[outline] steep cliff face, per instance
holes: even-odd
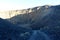
[[[31,9],[27,9],[27,10],[31,10],[24,13],[25,14],[20,14],[13,17],[8,20],[11,22],[13,22],[11,23],[21,26],[25,27],[24,26],[28,28],[30,26],[32,25],[30,24],[34,24],[40,20],[45,16],[53,9],[50,8],[52,7],[47,5],[45,6],[40,6],[42,7],[38,6],[40,7],[35,7]]]
[[[22,26],[23,24],[24,26],[30,26],[31,23],[34,23],[37,22],[39,20],[44,17],[43,16],[45,16],[51,9],[49,9],[50,8],[50,6],[46,5],[45,6],[38,6],[38,7],[34,7],[34,8],[23,9],[23,10],[11,10],[11,11],[3,11],[3,12],[0,12],[0,17],[4,19],[8,19],[9,21],[12,22],[13,24],[16,24]],[[20,25],[21,24],[21,25]]]
[[[32,9],[34,11],[26,13],[18,15],[15,16],[9,19],[8,20],[14,24],[19,25],[17,26],[21,26],[27,28],[31,28],[32,27],[34,29],[40,29],[41,27],[50,26],[52,25],[52,26],[58,25],[58,22],[57,24],[58,21],[56,21],[56,19],[55,20],[55,21],[54,20],[54,18],[58,17],[57,18],[58,18],[57,20],[60,20],[59,19],[58,15],[59,15],[60,11],[60,6],[59,5],[57,6],[49,6],[45,5],[47,6],[37,7],[36,7]],[[56,22],[56,23],[53,23],[55,22]],[[56,25],[54,25],[52,24],[54,24]],[[35,9],[36,9],[36,10],[35,11]],[[52,17],[52,15],[53,15],[53,16]],[[56,16],[54,16],[54,15],[55,15]]]
[[[4,11],[0,11],[0,17],[4,19],[10,18],[20,14],[23,14],[34,13],[32,12],[37,13],[38,10],[42,8],[42,6],[38,6],[38,7],[31,8],[20,10],[16,10]],[[46,5],[45,8],[48,8],[50,6]],[[44,9],[44,8],[43,7],[43,9]]]
[[[0,17],[4,19],[10,18],[20,14],[26,14],[27,12],[27,14],[31,12],[37,11],[40,7],[34,7],[36,8],[31,8],[20,10],[14,10],[4,11],[0,11]]]

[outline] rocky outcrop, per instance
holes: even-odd
[[[30,13],[20,14],[20,15],[17,15],[9,19],[8,20],[14,24],[18,25],[18,26],[21,26],[26,28],[31,28],[32,27],[32,29],[40,29],[42,27],[42,28],[48,25],[47,24],[49,24],[49,27],[50,25],[55,26],[55,25],[53,25],[56,20],[54,21],[54,19],[51,19],[51,16],[52,18],[56,18],[57,15],[57,18],[59,18],[57,14],[59,14],[60,12],[59,10],[60,10],[60,5],[57,6],[48,6],[46,5],[46,6],[42,6],[42,7],[35,7],[35,8],[33,8],[34,10],[33,12],[30,12]],[[35,9],[38,9],[38,10],[35,10]],[[49,23],[46,23],[48,21]],[[59,20],[59,19],[56,19]],[[52,23],[53,22],[53,24]],[[44,25],[44,24],[46,24]],[[56,15],[55,14],[56,14]],[[53,16],[52,15],[53,15]],[[55,15],[55,16],[54,15]],[[52,20],[53,20],[53,21]],[[51,23],[50,23],[51,22]],[[57,22],[56,22],[57,23]]]
[[[6,11],[0,11],[0,17],[5,19],[10,18],[17,15],[22,14],[29,13],[35,10],[38,10],[36,9],[29,8],[29,9],[18,10],[14,10]]]
[[[24,14],[28,13],[26,14],[33,12],[34,12],[40,9],[42,6],[38,6],[38,7],[31,8],[20,10],[16,10],[4,11],[0,11],[0,17],[5,19],[13,17],[20,14]],[[48,8],[48,5],[44,6],[47,8]]]
[[[9,21],[13,23],[14,24],[21,26],[25,27],[24,26],[26,27],[24,28],[29,28],[27,27],[31,28],[29,26],[32,24],[34,24],[40,20],[52,10],[51,7],[51,6],[46,5],[44,6],[39,7],[41,6],[37,7],[35,7],[31,9],[26,9],[29,10],[33,10],[31,11],[27,11],[26,13],[17,15],[9,19]]]
[[[24,27],[24,26],[28,28],[28,25],[29,27],[31,23],[34,23],[41,19],[42,17],[48,13],[51,9],[48,9],[52,6],[44,5],[46,6],[40,6],[32,8],[25,9],[21,10],[13,10],[0,12],[0,17],[6,19],[7,19],[14,24],[18,25]],[[23,24],[24,25],[22,25],[22,24]],[[21,24],[21,25],[20,25],[20,24]]]
[[[47,24],[45,24],[46,22],[49,21],[49,23],[50,23],[50,20],[55,20],[50,18],[51,16],[54,18],[55,18],[56,16],[58,16],[57,14],[59,14],[60,13],[60,11],[57,10],[60,10],[59,8],[60,8],[60,5],[57,6],[48,6],[48,5],[45,5],[45,6],[34,7],[34,8],[24,9],[24,10],[21,10],[19,11],[20,10],[10,11],[8,12],[8,15],[9,15],[9,19],[6,19],[12,23],[16,25],[21,26],[26,28],[31,28],[32,27],[32,29],[40,29],[40,27],[43,27],[46,26],[48,23]],[[51,25],[52,25],[52,22],[54,23],[56,20],[51,22]],[[55,17],[54,14],[56,14]],[[5,14],[7,16],[7,14]],[[55,26],[54,24],[53,26]],[[19,12],[21,12],[19,13]],[[1,15],[3,15],[1,14]],[[46,16],[48,16],[46,17]],[[49,25],[50,26],[50,24]],[[14,15],[14,16],[13,16]],[[53,15],[53,16],[52,16]],[[54,16],[54,17],[53,17]],[[57,17],[58,18],[58,17]],[[45,24],[45,25],[44,24]]]

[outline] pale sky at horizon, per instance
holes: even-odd
[[[23,9],[30,8],[38,6],[49,5],[60,5],[60,0],[0,0],[0,11],[3,10],[12,10],[16,9],[14,10],[19,9]]]

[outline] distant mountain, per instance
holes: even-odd
[[[31,8],[19,10],[14,10],[4,11],[0,11],[0,17],[6,19],[13,17],[20,14],[24,14],[29,13],[34,11],[38,11],[36,10],[40,9],[40,6],[38,7]]]
[[[34,9],[34,11],[31,12],[31,11],[27,13],[21,14],[20,15],[17,15],[9,19],[6,19],[6,20],[0,19],[0,34],[1,35],[0,38],[1,38],[0,40],[8,39],[7,40],[27,40],[28,39],[28,40],[60,40],[60,5],[57,5],[57,6],[48,6],[47,4],[46,6],[37,7],[33,8]],[[35,8],[38,10],[35,10]],[[7,22],[6,20],[8,20]],[[32,30],[30,30],[31,28]],[[23,28],[23,27],[25,27]],[[9,22],[8,21],[9,21]],[[11,22],[11,23],[10,23]],[[31,34],[30,34],[31,33]],[[21,37],[22,36],[22,37]]]
[[[34,29],[38,29],[42,28],[46,26],[56,26],[56,23],[58,25],[59,20],[58,22],[59,19],[60,9],[60,5],[54,6],[50,6],[46,5],[44,6],[32,8],[34,11],[28,13],[17,15],[9,19],[8,20],[14,24],[18,25],[19,26],[26,27],[24,28],[29,28],[32,29],[30,28]],[[55,19],[55,20],[54,21],[54,19]]]
[[[31,26],[29,25],[33,24],[39,20],[45,15],[49,13],[48,12],[52,9],[49,8],[52,6],[44,5],[46,6],[41,6],[35,7],[31,9],[27,9],[28,11],[26,13],[17,15],[9,19],[9,21],[13,23],[13,24],[17,24],[17,25],[21,26],[25,27],[24,26],[28,28],[31,28],[26,26]],[[31,12],[28,10],[33,10]],[[22,25],[20,25],[20,24],[21,24]]]

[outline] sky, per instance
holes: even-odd
[[[20,9],[18,10],[30,8],[38,6],[49,5],[60,5],[60,0],[0,0],[0,11],[7,10],[15,10]]]

